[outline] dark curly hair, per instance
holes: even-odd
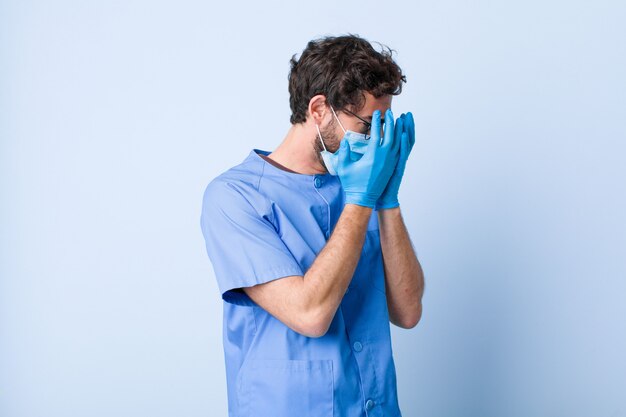
[[[290,105],[292,113],[290,119],[291,124],[305,122],[310,98],[321,93],[335,109],[342,109],[349,105],[355,106],[353,111],[359,111],[365,104],[365,91],[378,98],[384,95],[399,95],[402,90],[402,83],[407,81],[399,66],[392,59],[393,50],[379,43],[382,48],[381,52],[376,51],[368,41],[355,34],[350,34],[343,36],[318,38],[309,42],[297,61],[295,53],[290,60],[291,69],[288,77],[289,81]]]

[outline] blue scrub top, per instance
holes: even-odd
[[[307,175],[288,172],[265,161],[257,154],[269,155],[269,151],[253,149],[243,162],[225,171],[210,182],[204,192],[200,222],[208,253],[223,300],[223,342],[226,368],[229,417],[323,417],[402,416],[397,403],[396,375],[392,352],[377,212],[372,211],[361,256],[350,284],[326,334],[318,338],[311,338],[295,332],[255,303],[240,289],[292,275],[304,275],[326,243],[344,207],[344,194],[338,178],[329,174]]]

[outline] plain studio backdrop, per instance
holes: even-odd
[[[395,115],[412,110],[416,121],[416,140],[400,191],[401,209],[426,277],[423,318],[411,331],[391,326],[400,405],[404,417],[625,417],[626,405],[626,5],[620,1],[530,1],[296,2],[116,1],[0,1],[0,415],[4,417],[184,417],[228,415],[222,338],[222,303],[199,224],[202,190],[213,177],[243,160],[253,147],[273,151],[290,127],[287,81],[289,58],[316,37],[353,33],[391,47],[409,82],[393,101]]]

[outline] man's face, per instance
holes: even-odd
[[[359,117],[345,111],[335,109],[338,118],[345,129],[361,133],[369,133],[367,124],[358,117],[371,123],[372,119],[372,113],[376,110],[381,111],[381,127],[384,123],[384,119],[385,111],[391,107],[392,95],[387,95],[377,98],[365,91],[365,106],[359,111],[355,111],[351,108],[347,108]],[[344,132],[330,110],[329,112],[328,123],[320,125],[320,131],[328,151],[333,153],[338,150],[340,142],[344,136]],[[314,143],[315,149],[319,160],[322,166],[325,166],[319,153],[324,149],[318,137]]]

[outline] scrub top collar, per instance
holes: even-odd
[[[310,184],[312,180],[318,177],[327,178],[331,179],[335,177],[328,173],[322,174],[308,174],[294,173],[286,171],[275,166],[263,159],[259,154],[268,155],[271,153],[270,151],[253,148],[248,157],[250,159],[254,160],[259,161],[265,165],[265,171],[269,173],[278,174],[289,178],[296,181],[300,181],[307,184]]]

